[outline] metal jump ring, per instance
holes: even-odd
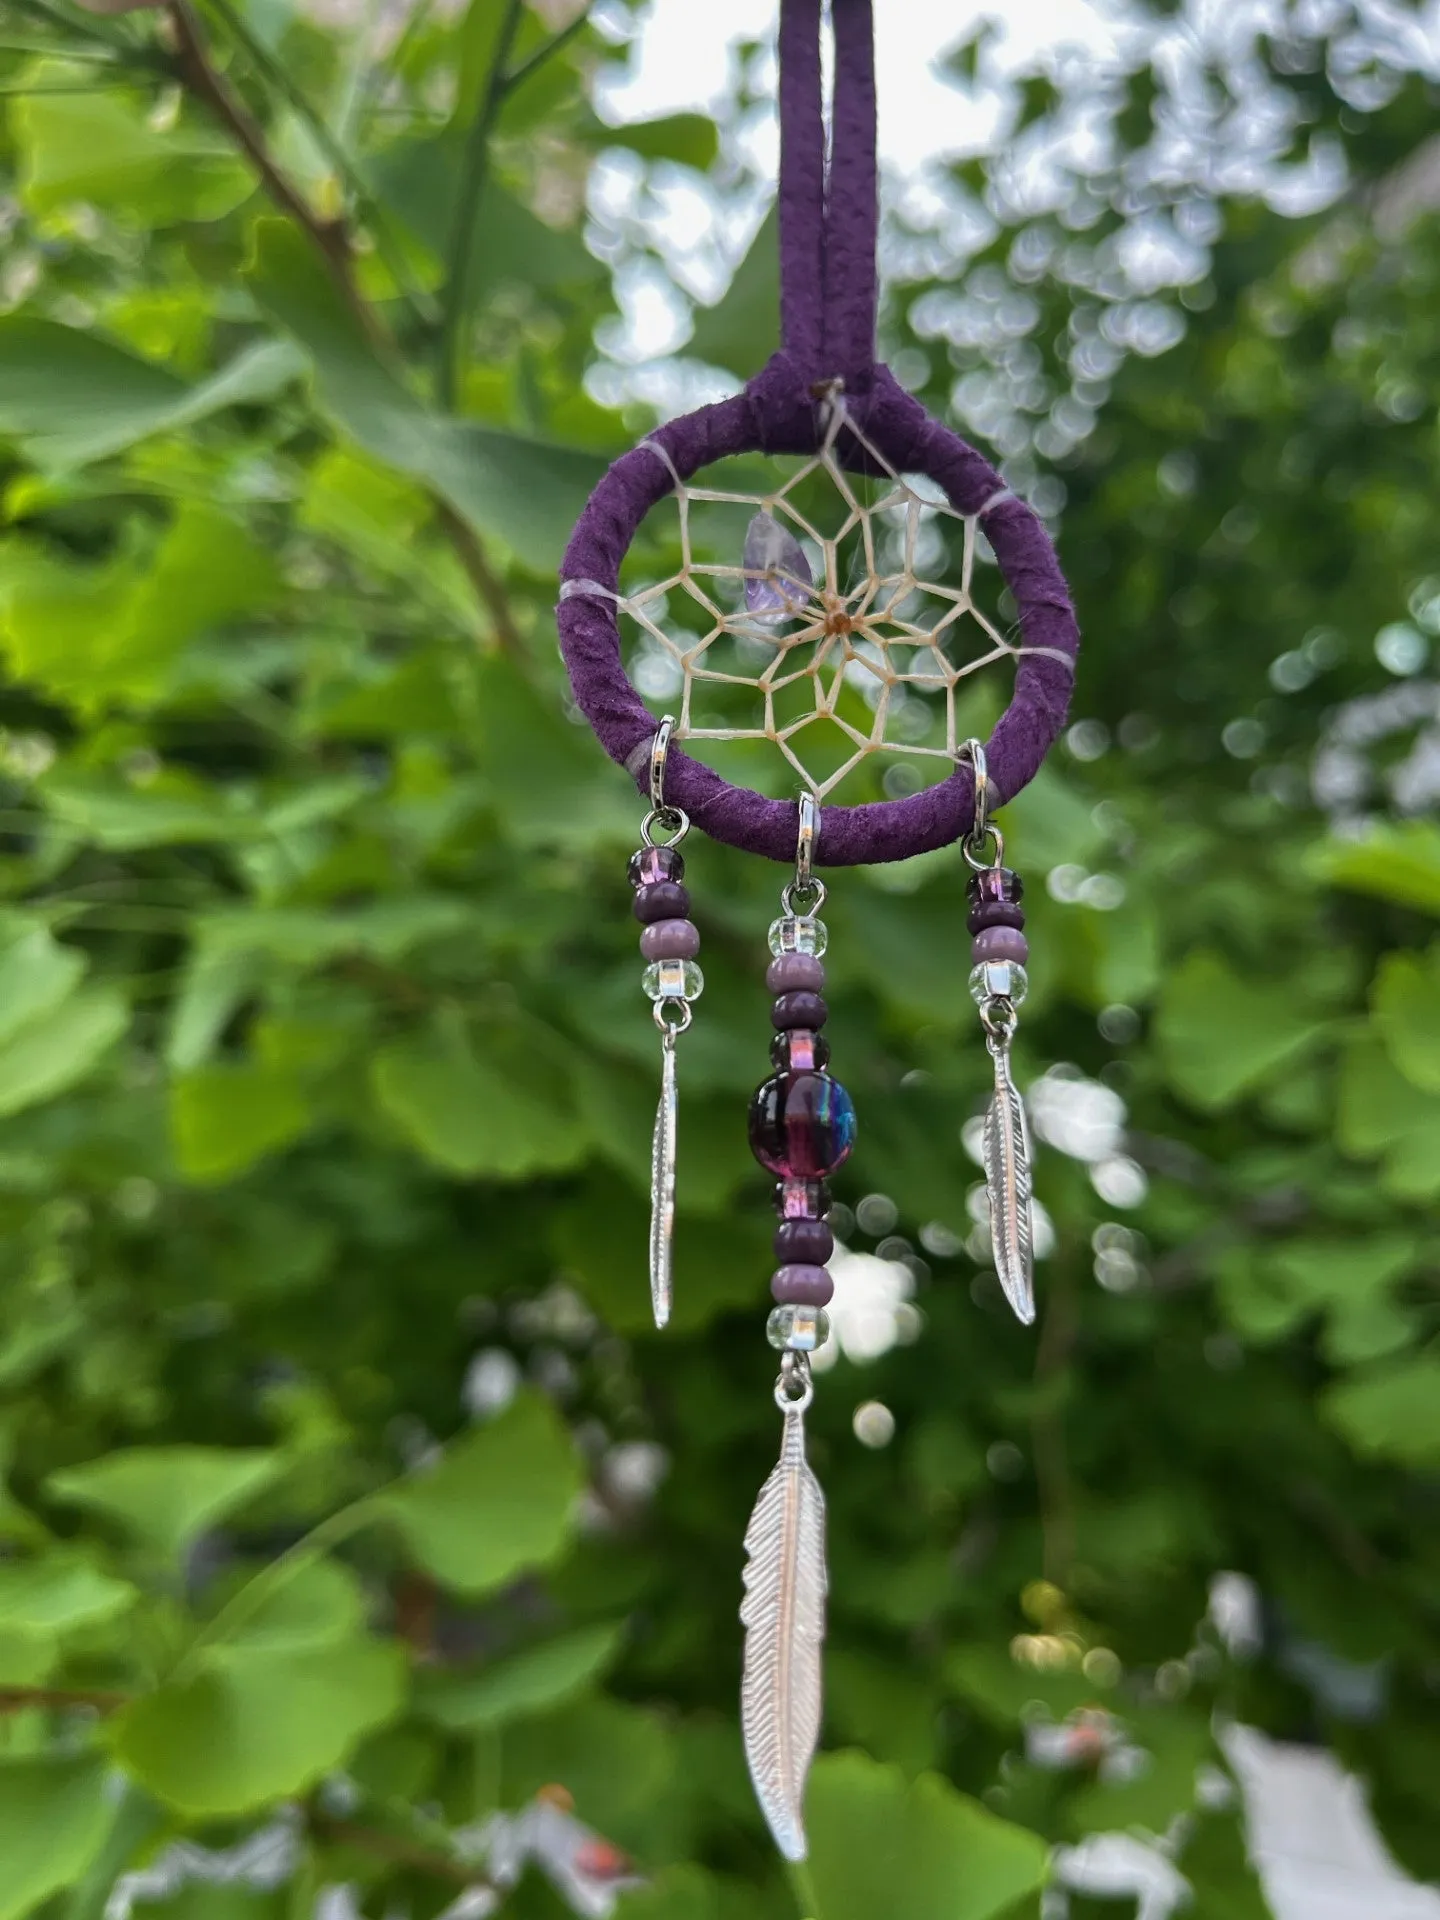
[[[690,824],[689,817],[683,809],[667,803],[664,795],[665,773],[668,753],[676,722],[674,716],[668,714],[662,717],[651,742],[649,761],[649,789],[651,806],[642,823],[642,838],[647,846],[659,844],[676,845],[689,832]],[[658,844],[654,837],[654,829],[658,825],[670,835],[667,841]]]
[[[983,743],[974,737],[961,744],[958,757],[970,759],[974,770],[974,816],[971,830],[962,841],[962,851],[968,865],[976,872],[1003,865],[1004,853],[1003,835],[990,819],[993,790]],[[987,858],[984,851],[988,842],[993,842],[993,856]]]

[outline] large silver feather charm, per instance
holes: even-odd
[[[983,1153],[993,1255],[999,1280],[1009,1303],[1022,1324],[1031,1325],[1035,1317],[1033,1262],[1032,1182],[1029,1141],[1022,1100],[1011,1078],[1008,1045],[992,1043],[996,1084],[985,1122]]]
[[[673,1245],[675,1210],[678,1113],[678,1091],[674,1027],[664,1028],[661,1087],[652,1143],[651,1223],[649,1249],[650,1284],[655,1325],[662,1330],[669,1322],[673,1300]]]
[[[747,1760],[757,1797],[780,1852],[791,1862],[805,1859],[807,1848],[802,1811],[806,1781],[819,1737],[822,1706],[822,1654],[827,1586],[824,1497],[819,1482],[806,1461],[803,1403],[786,1407],[780,1462],[761,1490],[743,1542],[748,1556],[740,1618],[746,1629],[740,1716]]]

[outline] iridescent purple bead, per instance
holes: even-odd
[[[763,1166],[780,1176],[814,1179],[832,1173],[844,1163],[853,1149],[857,1124],[853,1103],[843,1086],[826,1074],[800,1072],[781,1074],[764,1083],[754,1095],[749,1112],[749,1137],[752,1151]]]
[[[671,880],[643,885],[636,893],[633,910],[636,919],[643,924],[652,924],[666,920],[688,918],[691,904],[689,892],[684,886]]]
[[[683,880],[685,869],[684,857],[674,846],[643,847],[631,856],[628,869],[629,882],[635,889],[665,881],[678,883]]]
[[[803,991],[782,993],[773,1003],[771,1016],[773,1025],[780,1030],[795,1028],[819,1029],[828,1018],[828,1005],[818,993]]]
[[[1006,961],[1024,965],[1029,957],[1028,942],[1023,934],[1014,928],[1003,926],[993,926],[978,933],[972,944],[972,966],[994,961]]]
[[[773,1244],[777,1259],[783,1263],[801,1263],[822,1265],[829,1261],[834,1249],[834,1238],[830,1227],[822,1220],[815,1218],[784,1219],[776,1230]]]
[[[640,938],[641,956],[648,962],[670,959],[692,959],[699,953],[701,942],[699,930],[691,921],[682,919],[660,921],[645,927]]]
[[[998,926],[1022,929],[1025,923],[1024,910],[1016,904],[1002,901],[988,901],[970,905],[967,916],[967,926],[973,936],[990,927]]]
[[[799,990],[820,991],[825,983],[825,970],[822,962],[814,956],[801,953],[789,953],[781,956],[772,961],[767,970],[766,986],[774,995]]]
[[[834,1296],[834,1284],[831,1276],[823,1265],[798,1263],[781,1266],[773,1276],[771,1285],[772,1297],[778,1304],[826,1307]]]
[[[783,1179],[777,1183],[774,1192],[774,1208],[783,1221],[808,1220],[823,1220],[830,1210],[831,1196],[826,1181],[793,1177]]]
[[[822,1069],[828,1064],[831,1053],[830,1043],[820,1034],[805,1028],[778,1031],[771,1043],[770,1056],[773,1064],[779,1071],[792,1070],[806,1071]]]
[[[1002,867],[991,867],[972,874],[967,887],[968,898],[973,903],[995,902],[1018,903],[1023,896],[1024,889],[1022,877],[1013,870]]]

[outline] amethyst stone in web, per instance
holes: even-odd
[[[788,1178],[814,1179],[835,1172],[850,1155],[855,1141],[856,1119],[853,1103],[845,1088],[827,1074],[808,1072],[786,1072],[764,1083],[754,1095],[749,1112],[749,1140],[756,1159],[770,1171]]]
[[[762,625],[776,624],[801,612],[814,579],[808,560],[797,539],[769,513],[762,510],[753,517],[746,532],[742,563],[749,577],[745,581],[745,606],[751,618]]]

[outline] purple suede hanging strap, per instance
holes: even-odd
[[[848,414],[894,473],[923,473],[940,484],[957,512],[978,519],[1016,603],[1022,643],[1012,701],[986,746],[990,777],[1001,798],[1011,798],[1031,779],[1066,720],[1079,636],[1068,592],[1044,524],[972,447],[929,415],[875,359],[878,205],[872,0],[830,0],[836,56],[831,148],[827,159],[821,52],[822,0],[782,0],[779,38],[781,146],[779,205],[782,348],[737,397],[670,422],[609,468],[577,524],[562,565],[558,627],[575,697],[605,749],[647,790],[649,750],[656,722],[624,672],[616,610],[621,563],[645,515],[681,481],[717,460],[746,452],[811,456],[821,445],[823,393],[839,387]],[[972,826],[974,814],[972,769],[962,763],[949,778],[904,800],[823,808],[817,858],[829,866],[896,860],[952,843]],[[736,787],[676,747],[666,763],[666,798],[715,839],[783,862],[795,858],[797,806]],[[837,452],[857,472],[874,468],[858,441],[842,432]]]

